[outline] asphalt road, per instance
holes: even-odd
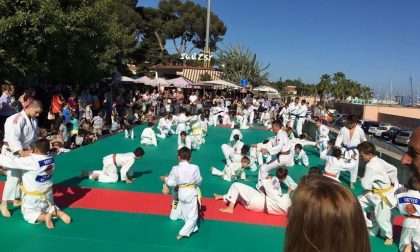
[[[407,151],[408,147],[395,144],[394,144],[390,141],[385,140],[387,139],[383,139],[376,137],[366,137],[373,143],[377,146],[395,153],[398,154],[402,155],[403,154]]]

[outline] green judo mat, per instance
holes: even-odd
[[[178,241],[175,238],[184,221],[172,221],[166,216],[69,208],[64,210],[72,216],[73,221],[69,226],[57,221],[55,230],[47,230],[44,224],[32,225],[24,221],[19,209],[14,209],[12,219],[0,218],[0,239],[3,251],[44,251],[50,249],[56,249],[62,251],[86,251],[90,250],[99,251],[206,251],[283,251],[285,229],[278,227],[210,220],[201,221],[200,230],[190,238]],[[76,149],[56,157],[56,167],[54,175],[55,185],[66,185],[127,191],[161,193],[162,186],[158,176],[168,174],[173,166],[177,164],[177,136],[173,135],[163,140],[158,138],[158,147],[142,146],[145,151],[144,157],[134,163],[134,183],[130,185],[121,182],[106,184],[78,178],[82,170],[102,170],[102,158],[107,154],[131,152],[139,146],[141,131],[145,126],[135,127],[136,139],[125,139],[121,133],[107,137],[93,144]],[[221,144],[228,142],[232,130],[227,128],[209,127],[209,131],[204,145],[192,154],[192,163],[199,166],[203,180],[201,188],[204,197],[212,197],[213,193],[223,194],[227,192],[231,183],[210,174],[210,167],[224,169],[224,157],[221,150]],[[245,144],[259,143],[274,134],[269,131],[248,129],[241,130]],[[373,236],[371,243],[372,251],[397,251],[397,240],[392,247],[385,246],[382,239]],[[323,162],[317,157],[318,153],[313,147],[304,147],[310,159],[310,166],[323,166]],[[297,165],[289,169],[289,173],[296,182],[307,173],[307,168]],[[243,182],[254,187],[257,180],[257,172],[247,171],[247,180]],[[349,174],[343,174],[342,180],[344,185],[348,185]],[[357,184],[356,195],[361,192],[360,184]],[[4,176],[0,180],[5,181]]]

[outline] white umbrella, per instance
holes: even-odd
[[[142,76],[142,77],[135,79],[134,78],[134,83],[141,83],[145,84],[147,82],[151,80],[150,78],[146,76]]]
[[[162,78],[154,78],[156,79],[152,79],[149,81],[145,82],[145,85],[147,85],[155,87],[169,87],[170,85],[170,84],[166,79]]]
[[[273,93],[278,94],[279,92],[275,89],[271,87],[267,86],[260,86],[258,87],[253,89],[253,91],[265,92],[269,93]]]
[[[191,81],[183,77],[179,77],[177,78],[169,79],[168,81],[172,87],[173,86],[179,88],[185,88],[192,83]]]
[[[219,87],[223,88],[224,87],[228,88],[239,89],[240,87],[240,86],[229,82],[224,80],[216,80],[212,81],[203,81],[197,82],[191,85],[194,86],[206,86]]]

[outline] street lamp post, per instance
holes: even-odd
[[[209,59],[210,57],[209,41],[210,25],[210,18],[211,4],[211,0],[207,0],[208,4],[207,8],[207,12],[206,29],[206,40],[204,52],[205,55],[208,55]],[[206,61],[205,59],[204,63],[204,67],[210,68],[210,60]]]

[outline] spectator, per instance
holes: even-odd
[[[285,252],[291,252],[322,251],[331,252],[335,251],[346,252],[371,252],[366,224],[361,207],[356,197],[340,183],[323,176],[315,175],[308,175],[302,179],[301,183],[296,189],[292,198],[292,204],[288,211],[288,224],[286,232],[285,245]]]

